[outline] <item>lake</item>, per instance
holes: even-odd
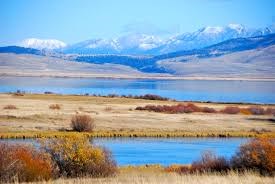
[[[172,164],[189,164],[193,161],[199,158],[202,152],[208,150],[212,151],[219,155],[229,158],[233,155],[239,146],[243,143],[247,142],[249,140],[246,138],[95,138],[91,141],[96,145],[103,146],[112,152],[114,158],[120,166],[127,165],[135,165],[156,164],[160,164],[166,166]],[[8,140],[0,140],[1,141],[17,143],[33,143],[38,144],[34,142],[36,141],[30,139],[22,140],[6,139]]]
[[[0,79],[0,92],[14,92],[17,90],[33,93],[43,93],[46,91],[63,94],[86,94],[84,93],[106,95],[110,94],[127,95],[133,95],[154,94],[178,100],[192,101],[230,102],[255,103],[266,103],[275,104],[275,82],[253,81],[223,81],[221,80],[217,81],[209,80],[211,81],[203,80],[160,80],[116,79],[77,78],[60,78],[38,77],[2,77]]]

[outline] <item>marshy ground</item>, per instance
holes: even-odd
[[[94,118],[96,126],[95,132],[105,131],[126,132],[138,132],[142,133],[151,132],[187,132],[191,134],[199,132],[204,133],[231,132],[247,134],[256,131],[270,132],[272,135],[275,131],[275,127],[274,116],[270,115],[256,115],[209,113],[196,112],[194,113],[174,114],[160,113],[134,110],[138,106],[144,106],[149,104],[156,105],[173,105],[180,102],[137,99],[123,98],[115,98],[87,96],[44,94],[25,94],[21,96],[10,94],[0,94],[0,132],[20,132],[33,131],[54,132],[60,130],[70,130],[71,117],[75,114],[87,114]],[[219,110],[231,105],[233,104],[204,103],[193,103],[201,107],[209,107]],[[252,106],[244,104],[233,105],[242,108]],[[275,105],[259,105],[265,108],[275,108]],[[11,105],[17,108],[4,108]],[[58,108],[50,108],[56,106],[56,103]]]

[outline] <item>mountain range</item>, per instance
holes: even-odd
[[[61,41],[55,40],[44,40],[32,38],[24,40],[16,46],[38,49],[53,50],[67,54],[83,54],[88,55],[105,54],[128,55],[159,55],[184,50],[199,49],[231,39],[268,35],[268,34],[275,33],[274,26],[257,29],[251,29],[239,24],[230,24],[224,27],[218,26],[214,27],[208,26],[200,29],[194,32],[174,35],[164,39],[156,35],[138,34],[130,34],[111,39],[102,39],[100,38],[88,40],[74,44],[69,45]]]
[[[147,48],[146,54],[137,46],[140,42],[141,37],[137,37],[134,45],[132,41],[125,41],[123,48],[125,55],[114,51],[121,48],[116,45],[123,42],[121,40],[116,42],[113,40],[111,47],[108,41],[102,42],[99,40],[93,42],[89,41],[83,42],[70,47],[55,40],[55,46],[47,42],[24,42],[27,43],[36,43],[34,47],[38,47],[38,43],[42,43],[38,48],[34,48],[30,45],[26,47],[14,46],[0,47],[0,73],[10,73],[14,70],[17,73],[22,70],[31,73],[31,65],[35,72],[42,73],[53,71],[60,74],[65,72],[74,71],[79,74],[81,71],[90,76],[89,72],[96,73],[110,73],[113,69],[116,74],[123,73],[130,76],[133,74],[141,76],[153,75],[194,76],[239,77],[244,76],[258,78],[275,78],[275,35],[272,28],[249,31],[240,25],[231,25],[224,27],[207,27],[191,34],[187,33],[165,41],[159,40],[155,37],[142,36],[144,42],[143,49]],[[44,43],[50,46],[49,48],[42,47]],[[102,48],[97,47],[98,43]],[[93,54],[90,54],[91,50]]]

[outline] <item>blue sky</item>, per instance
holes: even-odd
[[[232,23],[239,23],[252,28],[264,27],[272,24],[275,20],[275,0],[0,0],[0,45],[6,45],[15,43],[27,38],[58,39],[70,44],[76,42],[94,38],[109,38],[128,33],[148,33],[162,35],[166,35],[184,32],[194,31],[207,25],[214,26],[218,25],[223,26]]]

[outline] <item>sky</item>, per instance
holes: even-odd
[[[224,26],[233,23],[239,23],[251,28],[258,28],[272,25],[275,21],[275,0],[0,0],[0,45],[7,45],[17,43],[26,38],[57,39],[69,44],[89,39],[98,38],[109,38],[116,37],[123,34],[138,33],[153,34],[163,36],[194,31],[205,26]]]

